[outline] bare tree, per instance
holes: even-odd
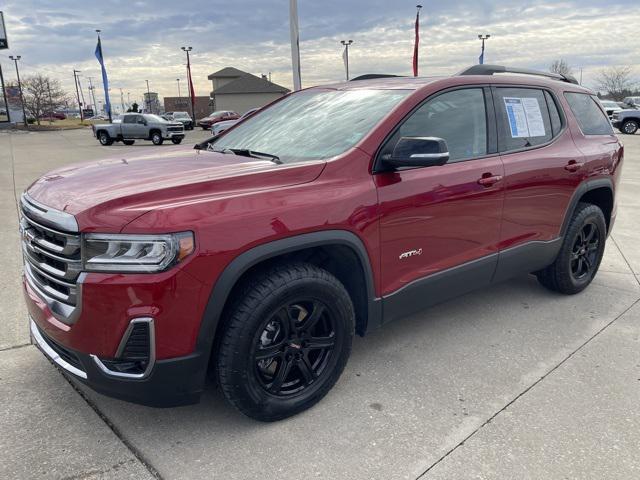
[[[66,104],[67,100],[67,94],[61,87],[59,81],[40,74],[35,75],[25,78],[22,82],[24,101],[26,110],[34,117],[40,126],[40,118],[45,114],[49,114]]]
[[[618,67],[614,66],[601,70],[595,80],[597,89],[602,92],[605,92],[616,101],[620,101],[632,93],[637,84],[632,75],[632,68],[629,66],[622,66]]]
[[[549,70],[553,73],[557,73],[563,75],[573,75],[573,71],[566,60],[562,59],[555,59],[551,64]]]

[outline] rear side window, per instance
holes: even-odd
[[[581,130],[584,135],[609,135],[614,134],[610,121],[599,105],[594,97],[583,93],[565,92],[565,97],[579,125]]]
[[[544,90],[525,88],[495,88],[495,96],[500,150],[504,152],[524,149],[548,143],[553,137],[555,133],[553,128]],[[562,128],[560,122],[558,131]],[[555,114],[559,115],[556,109]]]

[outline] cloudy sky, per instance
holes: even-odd
[[[177,95],[176,78],[185,86],[185,58],[180,46],[193,46],[193,71],[196,94],[207,95],[212,88],[207,75],[228,65],[256,74],[272,72],[272,81],[288,87],[292,85],[287,0],[137,0],[4,0],[0,5],[3,11],[11,49],[0,51],[0,61],[8,81],[15,79],[8,55],[22,55],[21,68],[25,76],[39,71],[60,80],[69,91],[73,89],[73,68],[80,70],[85,94],[89,76],[101,88],[99,66],[94,56],[96,28],[102,29],[103,48],[115,103],[119,102],[119,88],[138,100],[146,89],[145,80],[162,96]],[[582,68],[585,84],[591,86],[600,68],[612,65],[631,65],[640,77],[640,43],[637,38],[640,25],[640,2],[636,0],[519,0],[453,0],[434,2],[423,0],[420,69],[422,75],[446,75],[477,62],[480,46],[477,33],[492,34],[487,46],[486,62],[544,69],[556,58],[566,58],[578,77]],[[343,79],[340,39],[353,39],[355,43],[350,50],[350,67],[353,75],[375,72],[410,74],[416,1],[364,0],[299,0],[303,87]]]

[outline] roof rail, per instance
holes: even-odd
[[[391,78],[400,77],[399,75],[387,74],[365,74],[354,78],[349,81],[356,81],[373,79],[384,78]]]
[[[458,73],[457,75],[492,75],[496,73],[510,73],[532,75],[545,77],[578,85],[578,81],[573,76],[527,69],[506,67],[497,65],[474,65]]]

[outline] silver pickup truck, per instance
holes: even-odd
[[[640,128],[640,110],[636,109],[626,109],[616,112],[614,112],[611,120],[614,127],[624,134],[635,134]]]
[[[122,115],[119,122],[108,124],[98,124],[93,126],[94,134],[101,144],[104,146],[112,145],[114,142],[121,141],[126,145],[133,145],[136,140],[151,140],[154,145],[162,145],[165,139],[170,140],[175,144],[180,144],[185,135],[183,124],[178,122],[169,122],[158,116],[151,114],[127,113]]]

